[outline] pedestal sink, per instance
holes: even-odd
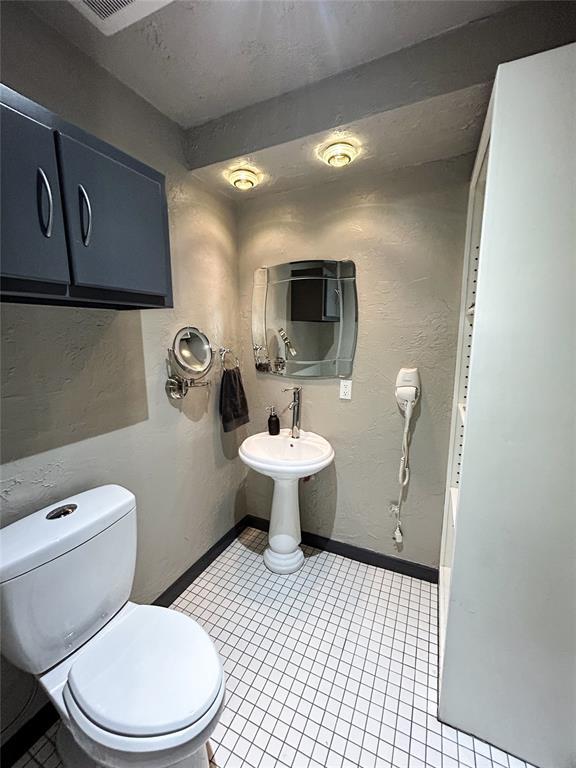
[[[292,438],[290,429],[282,429],[279,435],[273,437],[266,432],[259,433],[244,440],[239,450],[239,456],[246,465],[274,480],[274,489],[269,532],[269,545],[264,554],[264,561],[267,567],[275,573],[284,574],[295,572],[302,566],[304,559],[303,553],[299,546],[301,539],[298,493],[298,483],[299,479],[316,473],[327,467],[334,459],[334,450],[328,441],[319,435],[301,430],[299,439]]]

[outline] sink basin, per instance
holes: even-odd
[[[279,435],[273,437],[266,432],[259,433],[244,440],[239,450],[240,459],[252,469],[274,479],[274,492],[270,517],[269,546],[264,553],[264,562],[271,571],[281,574],[288,574],[297,571],[304,563],[303,553],[299,545],[301,541],[298,492],[298,480],[321,471],[334,460],[334,450],[326,439],[314,433],[301,430],[299,439],[292,438],[289,429],[282,429]]]
[[[334,451],[329,442],[324,438],[312,432],[301,431],[298,439],[292,439],[289,429],[282,429],[279,435],[273,437],[266,432],[259,433],[247,438],[240,447],[239,454],[242,461],[254,470],[273,478],[302,478],[317,473],[326,467],[333,461]]]

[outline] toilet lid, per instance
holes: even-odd
[[[76,702],[85,715],[102,728],[123,735],[144,736],[161,735],[185,728],[200,718],[211,707],[221,687],[223,675],[222,664],[213,643],[205,631],[192,619],[173,610],[151,606],[138,606],[113,628],[91,641],[71,668],[68,677],[68,686]]]

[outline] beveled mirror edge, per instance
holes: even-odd
[[[272,372],[265,370],[268,358],[265,325],[265,310],[266,304],[268,279],[267,281],[268,267],[258,267],[254,273],[254,279],[252,301],[252,338],[255,366],[257,371],[264,372]]]

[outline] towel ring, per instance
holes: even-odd
[[[234,368],[240,368],[240,364],[238,359],[231,349],[222,347],[219,349],[221,361],[221,366],[222,370],[227,370],[226,363],[226,355],[233,355],[234,359]]]

